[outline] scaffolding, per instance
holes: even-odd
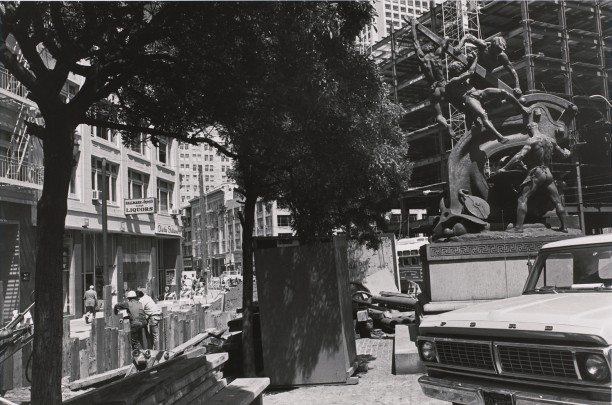
[[[470,34],[480,39],[480,28],[478,16],[478,5],[476,1],[472,0],[458,0],[454,1],[447,1],[442,4],[442,28],[443,36],[449,38],[452,44],[457,44],[465,35]],[[450,102],[448,108],[449,119],[447,120],[457,138],[463,137],[467,131],[465,116],[462,111],[458,109]],[[448,66],[452,58],[448,55],[445,56],[446,66],[446,79],[449,80],[448,73]]]

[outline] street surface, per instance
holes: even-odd
[[[391,370],[393,347],[393,339],[357,339],[357,353],[360,364],[359,371],[355,374],[359,379],[359,383],[355,385],[323,385],[265,392],[263,403],[267,405],[370,405],[374,404],[385,405],[439,405],[448,403],[426,397],[423,393],[417,381],[421,374],[413,375],[392,375]]]

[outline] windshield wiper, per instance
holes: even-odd
[[[544,287],[533,289],[532,289],[525,291],[525,294],[536,293],[550,293],[559,294],[558,287],[554,286],[542,286]]]

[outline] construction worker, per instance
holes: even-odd
[[[143,349],[143,337],[142,333],[147,324],[146,314],[142,305],[139,301],[135,291],[129,290],[126,295],[126,301],[119,303],[114,306],[114,313],[118,314],[120,309],[127,311],[130,323],[131,343],[133,349]]]
[[[142,305],[147,318],[148,328],[145,328],[145,331],[147,339],[148,347],[159,351],[159,323],[162,318],[162,311],[152,298],[141,290],[137,290],[136,293],[139,301]]]

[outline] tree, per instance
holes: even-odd
[[[0,62],[29,90],[29,96],[38,106],[45,124],[27,123],[29,133],[42,139],[45,173],[42,196],[38,203],[37,222],[37,238],[34,321],[36,329],[34,338],[32,376],[32,404],[61,404],[62,338],[62,243],[67,206],[67,197],[73,162],[74,131],[79,124],[87,122],[87,113],[96,102],[106,99],[134,79],[146,72],[143,68],[165,71],[173,59],[161,42],[168,37],[169,22],[175,21],[172,5],[140,2],[72,2],[4,2],[0,9],[1,25]],[[60,94],[70,73],[84,77],[83,85],[75,96],[68,100]]]
[[[168,133],[176,132],[175,124],[190,128],[191,136],[181,139],[187,142],[208,142],[235,160],[234,177],[244,198],[244,208],[241,216],[243,259],[243,362],[246,376],[255,374],[252,327],[253,260],[252,239],[257,198],[282,199],[290,204],[295,218],[294,226],[305,239],[326,235],[336,228],[345,228],[356,234],[372,234],[372,224],[389,206],[389,200],[397,197],[409,174],[406,153],[407,149],[398,126],[400,109],[389,102],[374,64],[355,50],[354,38],[373,15],[369,3],[276,2],[271,3],[209,3],[185,6],[183,10],[191,16],[174,34],[175,56],[181,60],[180,67],[151,86],[130,86],[119,94],[123,122],[136,122],[130,111],[144,111],[153,120],[147,123]],[[217,129],[222,139],[221,143],[214,143],[204,135],[211,126]],[[162,100],[174,106],[170,110],[157,102]]]

